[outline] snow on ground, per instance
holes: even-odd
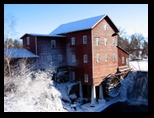
[[[51,80],[48,76],[46,72],[37,72],[33,74],[35,75],[34,76],[33,80],[31,76],[26,76],[26,78],[20,76],[15,78],[13,83],[15,87],[11,92],[5,92],[4,101],[4,112],[57,112],[61,111],[62,112],[66,111],[63,107],[61,99],[61,93],[53,86],[53,82]],[[8,78],[5,78],[5,80],[6,82]],[[11,79],[13,79],[12,77]]]
[[[34,74],[36,78],[32,79],[31,77],[23,78],[17,78],[15,82],[16,82],[16,87],[17,87],[15,92],[6,92],[4,96],[4,112],[100,112],[112,104],[121,101],[126,101],[127,99],[127,90],[131,91],[128,86],[122,86],[121,88],[122,90],[118,97],[113,98],[108,99],[110,100],[100,100],[99,99],[97,103],[95,103],[95,107],[91,107],[89,103],[81,104],[81,98],[78,98],[77,102],[71,103],[71,99],[76,98],[75,94],[68,95],[70,88],[76,83],[68,83],[70,82],[60,84],[52,82],[51,77],[48,76],[47,73],[43,72],[38,72]],[[132,61],[130,62],[130,66],[135,70],[139,70],[148,71],[148,60],[145,60],[141,61]],[[123,82],[123,83],[127,83],[129,81],[125,82],[127,81]],[[128,84],[131,85],[131,84],[132,83]]]
[[[132,69],[133,67],[133,70],[144,71],[148,71],[148,60],[146,59],[143,60],[131,61],[130,60],[129,64]]]

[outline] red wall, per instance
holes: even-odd
[[[104,78],[108,75],[112,73],[115,73],[117,69],[118,65],[117,52],[117,36],[112,37],[114,36],[111,35],[115,33],[113,29],[110,25],[108,21],[108,19],[103,19],[100,23],[93,28],[92,31],[93,37],[92,35],[93,51],[93,71],[94,85],[96,86],[100,84],[102,83],[100,82],[104,81]],[[98,46],[96,46],[96,37],[99,37],[100,41],[100,45]],[[96,55],[99,54],[100,54],[100,62],[96,62]],[[105,54],[108,54],[108,62],[105,62]],[[104,38],[107,38],[107,46],[104,45]],[[112,56],[114,53],[116,56],[115,62],[114,60],[113,62]],[[115,46],[112,46],[112,39],[116,40],[115,41]],[[107,26],[107,30],[104,30],[104,25],[106,24]]]
[[[76,75],[77,81],[82,81],[83,84],[92,84],[92,54],[91,39],[91,31],[89,30],[84,30],[86,31],[81,31],[73,33],[71,33],[67,34],[67,42],[69,47],[69,51],[70,49],[74,54],[75,52],[76,57],[76,61],[77,65],[75,65],[76,67]],[[83,55],[86,54],[88,55],[88,63],[84,63],[83,60]],[[84,82],[84,74],[88,74],[89,79],[88,82],[89,83]],[[87,44],[83,44],[83,36],[86,35],[87,35]],[[71,45],[71,37],[75,37],[75,45]],[[70,66],[69,64],[68,66]]]
[[[124,54],[118,50],[116,46],[117,46],[117,36],[111,36],[117,31],[110,20],[107,17],[104,19],[100,22],[91,30],[80,31],[66,34],[66,43],[62,41],[64,41],[64,39],[57,39],[59,43],[60,42],[61,42],[59,47],[60,47],[64,46],[61,44],[63,44],[67,47],[64,49],[66,52],[66,65],[68,66],[72,66],[76,67],[76,77],[77,81],[82,81],[83,84],[88,84],[98,86],[104,79],[108,74],[114,73],[117,71],[118,63],[120,66],[120,59],[117,58],[120,57]],[[26,43],[26,37],[24,37],[23,41],[23,45],[35,54],[35,38],[34,36],[30,36],[30,46],[27,46]],[[73,52],[76,56],[76,63],[71,62],[71,56]],[[83,55],[86,54],[88,55],[88,63],[84,63],[83,60]],[[84,82],[84,74],[88,74],[88,83]],[[83,36],[86,35],[87,37],[87,44],[83,44]],[[99,37],[100,41],[100,45],[98,46],[96,46],[96,37]],[[96,62],[96,55],[99,54],[100,54],[100,63]],[[71,45],[71,37],[75,37],[75,45]],[[105,54],[108,54],[108,62],[105,62]],[[107,46],[104,45],[104,38],[107,38]],[[115,61],[112,60],[112,55],[115,54],[116,56]],[[112,39],[116,40],[115,41],[115,45],[113,47],[112,44]],[[107,30],[104,30],[104,25],[106,24],[107,26]],[[119,56],[118,57],[118,52],[119,52]]]
[[[129,54],[128,54],[124,51],[119,48],[118,49],[118,66],[125,66],[126,64],[126,59],[129,58]],[[124,57],[124,63],[122,63],[122,57]]]
[[[27,49],[33,53],[36,54],[35,45],[35,37],[30,35],[26,35],[23,37],[23,47]],[[27,45],[27,39],[26,41],[27,37],[28,36],[30,37],[30,45]]]

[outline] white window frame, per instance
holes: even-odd
[[[107,25],[105,24],[104,26],[104,30],[107,30]]]
[[[88,63],[88,56],[89,55],[85,54],[83,56],[84,63]]]
[[[123,56],[122,58],[122,63],[123,65],[125,60]]]
[[[112,60],[115,61],[116,57],[116,55],[114,53],[112,56]]]
[[[75,37],[71,37],[71,45],[75,45]]]
[[[58,62],[62,62],[62,55],[58,55]]]
[[[75,72],[73,71],[71,71],[71,78],[74,82],[75,78]]]
[[[100,42],[99,38],[97,36],[96,38],[96,46],[99,46]]]
[[[105,62],[108,62],[108,54],[105,54]]]
[[[84,74],[84,82],[88,82],[88,74]]]
[[[126,65],[129,66],[129,58],[126,58]]]
[[[112,39],[112,46],[115,46],[115,39]]]
[[[74,54],[72,54],[72,62],[75,63],[76,61],[76,55]]]
[[[56,47],[56,40],[51,40],[51,47],[54,48]]]
[[[29,45],[30,45],[30,39],[29,35],[26,39],[26,44]]]
[[[104,45],[107,46],[107,38],[104,38]]]
[[[100,61],[100,54],[97,54],[96,57],[97,60],[96,61],[98,64]]]
[[[83,38],[83,44],[87,44],[87,35],[84,35]]]

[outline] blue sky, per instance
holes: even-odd
[[[107,14],[118,28],[124,29],[127,34],[127,35],[131,35],[135,33],[139,33],[143,34],[144,37],[148,37],[148,4],[4,4],[4,19],[6,18],[13,19],[15,20],[14,30],[12,30],[16,32],[12,35],[10,35],[11,38],[15,38],[18,39],[26,33],[48,34],[60,25],[66,23],[70,22],[100,15],[105,14]],[[8,27],[5,27],[5,21],[4,23],[4,30],[8,30]]]

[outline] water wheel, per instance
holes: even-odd
[[[105,87],[107,95],[111,97],[115,97],[119,94],[120,90],[120,86],[121,86],[120,82],[120,78],[113,76],[111,76],[107,78],[106,81],[106,86]]]

